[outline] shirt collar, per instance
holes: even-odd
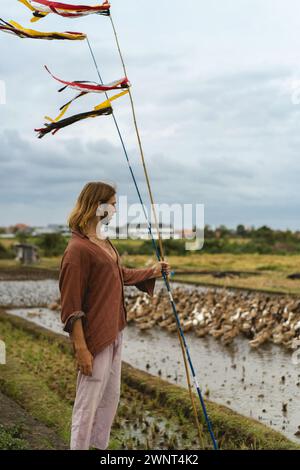
[[[84,238],[89,240],[89,237],[78,230],[76,229],[71,229],[71,233],[76,236],[78,236],[83,239],[84,239]],[[108,240],[111,244],[109,237],[107,237]]]
[[[71,232],[74,235],[84,239],[84,238],[88,239],[87,235],[83,234],[83,233],[76,229],[72,229]]]

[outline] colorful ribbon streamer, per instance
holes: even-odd
[[[44,0],[18,0],[33,12],[33,17],[30,22],[35,22],[46,16],[51,13],[54,13],[61,16],[70,18],[74,18],[83,16],[91,14],[98,14],[102,15],[109,16],[110,12],[110,4],[106,1],[101,5],[90,6],[80,5],[72,5],[54,1]]]
[[[74,81],[72,82],[63,80],[53,75],[50,71],[46,65],[45,68],[47,71],[55,80],[64,85],[62,88],[58,90],[59,92],[63,91],[69,87],[80,92],[76,96],[60,108],[60,114],[54,119],[48,117],[44,117],[48,120],[52,122],[56,122],[63,117],[65,113],[73,102],[79,98],[89,93],[102,93],[114,90],[126,89],[125,91],[116,95],[105,101],[106,105],[103,107],[110,105],[110,101],[112,101],[122,96],[128,92],[128,88],[130,87],[130,83],[127,77],[117,80],[106,85],[101,85],[95,82],[85,81]]]
[[[95,108],[91,111],[74,115],[64,119],[61,119],[73,101],[80,96],[87,93],[82,93],[61,108],[61,112],[57,118],[53,119],[45,115],[46,120],[50,121],[50,124],[46,122],[44,128],[35,129],[35,131],[39,133],[38,137],[41,138],[45,135],[51,131],[53,135],[60,129],[66,127],[74,123],[85,119],[91,117],[96,117],[100,115],[107,115],[112,114],[113,110],[112,109],[111,102],[121,97],[128,93],[128,89],[124,91],[109,98],[102,103],[94,107]]]
[[[60,113],[57,117],[53,119],[48,116],[45,116],[45,119],[51,122],[58,122],[64,115],[69,108],[73,101],[74,101],[80,97],[85,95],[87,93],[81,93],[60,108]],[[128,93],[128,89],[124,91],[111,97],[99,105],[97,105],[94,109],[96,110],[111,106],[111,102],[123,96]]]
[[[130,87],[130,83],[128,78],[126,77],[120,79],[110,83],[106,85],[102,85],[95,82],[87,81],[66,81],[59,78],[53,75],[50,71],[46,65],[45,68],[51,76],[57,81],[65,85],[62,89],[58,91],[62,91],[68,87],[74,89],[78,91],[87,93],[91,92],[96,93],[101,93],[106,92],[112,90],[121,89]]]
[[[26,29],[19,24],[13,21],[6,22],[0,18],[0,31],[12,34],[21,38],[41,39],[52,40],[58,39],[59,40],[82,40],[86,39],[86,35],[82,33],[76,32],[65,32],[61,33],[55,32],[41,32],[30,29]]]
[[[105,108],[95,109],[91,111],[78,114],[69,117],[61,120],[57,122],[54,121],[50,123],[46,123],[44,128],[35,129],[36,132],[38,132],[38,138],[41,138],[52,131],[53,136],[59,130],[72,124],[79,121],[92,117],[96,117],[102,115],[107,115],[112,114],[112,107],[110,106]]]

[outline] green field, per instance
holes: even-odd
[[[300,255],[263,255],[259,254],[253,255],[211,254],[197,253],[197,254],[182,256],[176,256],[172,255],[167,257],[172,269],[176,273],[171,279],[175,281],[190,282],[198,284],[248,289],[252,289],[277,293],[300,294],[300,280],[295,280],[287,279],[287,275],[300,271]],[[150,255],[130,255],[122,254],[122,260],[123,264],[132,267],[142,267],[156,262],[155,257]],[[248,274],[237,277],[228,276],[223,278],[217,278],[210,274],[187,274],[192,270],[225,271],[248,272]],[[61,256],[55,257],[42,257],[40,261],[36,266],[41,268],[58,270],[60,264]],[[11,268],[15,268],[19,266],[14,259],[2,259],[0,262],[0,269]],[[185,274],[176,274],[177,270],[185,271]]]
[[[223,239],[208,238],[205,242],[204,248],[200,251],[193,252],[184,250],[184,240],[163,240],[165,253],[171,253],[166,256],[174,273],[170,280],[182,282],[188,282],[197,284],[248,289],[278,293],[300,294],[300,280],[291,280],[286,277],[300,271],[300,253],[297,249],[299,237],[295,235],[263,231],[264,236],[268,236],[270,240],[264,238],[260,239],[261,233],[258,229],[255,233],[257,238],[253,240],[236,236],[231,238],[225,235]],[[150,241],[128,239],[130,240],[111,240],[121,255],[123,264],[129,267],[143,267],[156,262],[156,258]],[[40,261],[36,266],[41,268],[58,270],[62,254],[69,239],[56,234],[44,238],[27,237],[26,243],[32,243],[40,246]],[[266,254],[259,252],[247,253],[227,252],[231,246],[240,247],[250,243],[254,244],[260,250],[266,246],[274,246],[274,253]],[[6,259],[0,257],[0,269],[19,267],[14,258]],[[292,249],[290,245],[285,245],[286,252],[281,255],[282,246],[279,242],[283,235],[287,238],[293,240],[295,252],[289,252],[288,248]],[[8,252],[17,239],[7,239],[3,238],[0,243]],[[221,243],[219,250],[211,253],[211,243]],[[221,277],[216,275],[215,271],[223,273],[231,271]],[[198,273],[189,273],[196,270]],[[207,270],[209,273],[200,273]]]

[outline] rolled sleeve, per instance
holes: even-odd
[[[87,316],[86,315],[83,311],[79,311],[71,314],[64,323],[63,328],[63,330],[69,333],[71,333],[73,329],[74,323],[77,319]]]
[[[59,285],[61,300],[61,320],[63,324],[63,330],[69,333],[72,331],[74,323],[76,320],[85,316],[84,307],[84,303],[86,288],[85,276],[81,267],[71,262],[62,262],[59,277]]]
[[[135,269],[122,266],[123,279],[124,285],[129,285],[127,286],[133,285],[142,291],[147,293],[149,296],[153,297],[156,279],[154,276],[154,268],[141,268]]]

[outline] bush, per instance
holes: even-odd
[[[4,245],[0,243],[0,259],[11,259],[15,257],[15,256],[14,252],[10,249],[5,248],[5,246]]]
[[[187,251],[185,249],[185,240],[163,239],[162,241],[164,249],[164,252],[166,256],[173,255],[186,255]],[[143,242],[139,249],[139,253],[141,254],[145,254],[150,255],[154,253],[154,249],[153,244],[151,240],[148,240]],[[158,240],[155,240],[155,241],[159,252],[159,245]]]
[[[154,249],[152,240],[143,240],[145,241],[139,239],[135,241],[129,240],[116,241],[115,245],[121,256],[122,254],[135,255],[154,255]],[[184,255],[187,253],[185,249],[185,245],[186,241],[181,239],[180,240],[168,239],[163,239],[163,243],[164,251],[166,255]],[[159,244],[157,239],[154,240],[159,251]]]
[[[36,243],[40,247],[43,252],[43,256],[48,257],[54,256],[58,256],[62,255],[66,247],[67,242],[62,234],[58,233],[47,233],[40,236]]]

